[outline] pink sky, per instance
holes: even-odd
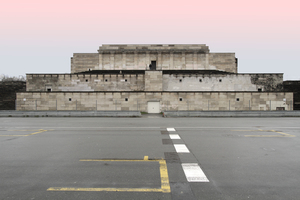
[[[243,73],[248,72],[254,73],[258,72],[285,73],[285,79],[300,79],[300,22],[299,1],[294,0],[278,1],[267,1],[261,0],[247,1],[238,1],[234,0],[222,1],[218,0],[204,1],[187,0],[183,1],[165,1],[161,0],[143,1],[132,0],[122,1],[118,0],[104,1],[87,0],[83,1],[62,1],[12,0],[3,2],[0,7],[1,43],[0,49],[1,69],[0,74],[5,74],[13,76],[22,75],[26,73],[57,73],[70,72],[69,60],[74,52],[95,52],[101,44],[125,43],[134,44],[162,43],[167,44],[186,43],[207,44],[212,52],[235,52],[239,60],[239,72]]]

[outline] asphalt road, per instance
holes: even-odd
[[[146,118],[0,118],[0,199],[133,199],[171,199],[175,200],[212,199],[235,199],[239,200],[248,199],[276,200],[283,199],[300,199],[300,118],[162,118],[150,115]]]

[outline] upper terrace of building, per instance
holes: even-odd
[[[209,47],[204,44],[179,44],[177,45],[158,44],[154,45],[103,45],[99,47],[98,53],[74,53],[71,59],[71,73],[75,73],[105,70],[212,70],[221,72],[237,73],[237,60],[235,57],[235,53],[210,53]]]
[[[146,52],[183,52],[204,53],[209,53],[209,47],[204,44],[137,44],[123,45],[116,44],[112,45],[104,45],[100,46],[98,52],[101,53],[123,52],[141,52],[139,53]]]

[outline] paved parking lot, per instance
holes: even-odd
[[[300,118],[161,118],[155,115],[141,118],[0,118],[0,199],[174,199],[273,199],[299,199],[300,193]]]

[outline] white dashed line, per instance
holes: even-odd
[[[169,134],[170,138],[173,139],[181,139],[179,135],[177,134]]]
[[[175,128],[167,128],[167,131],[176,131]]]
[[[174,146],[176,150],[177,153],[190,153],[190,152],[186,146],[185,144],[174,144]]]
[[[184,171],[186,177],[189,183],[190,182],[209,182],[209,181],[204,173],[200,167],[197,163],[182,163],[182,167]]]

